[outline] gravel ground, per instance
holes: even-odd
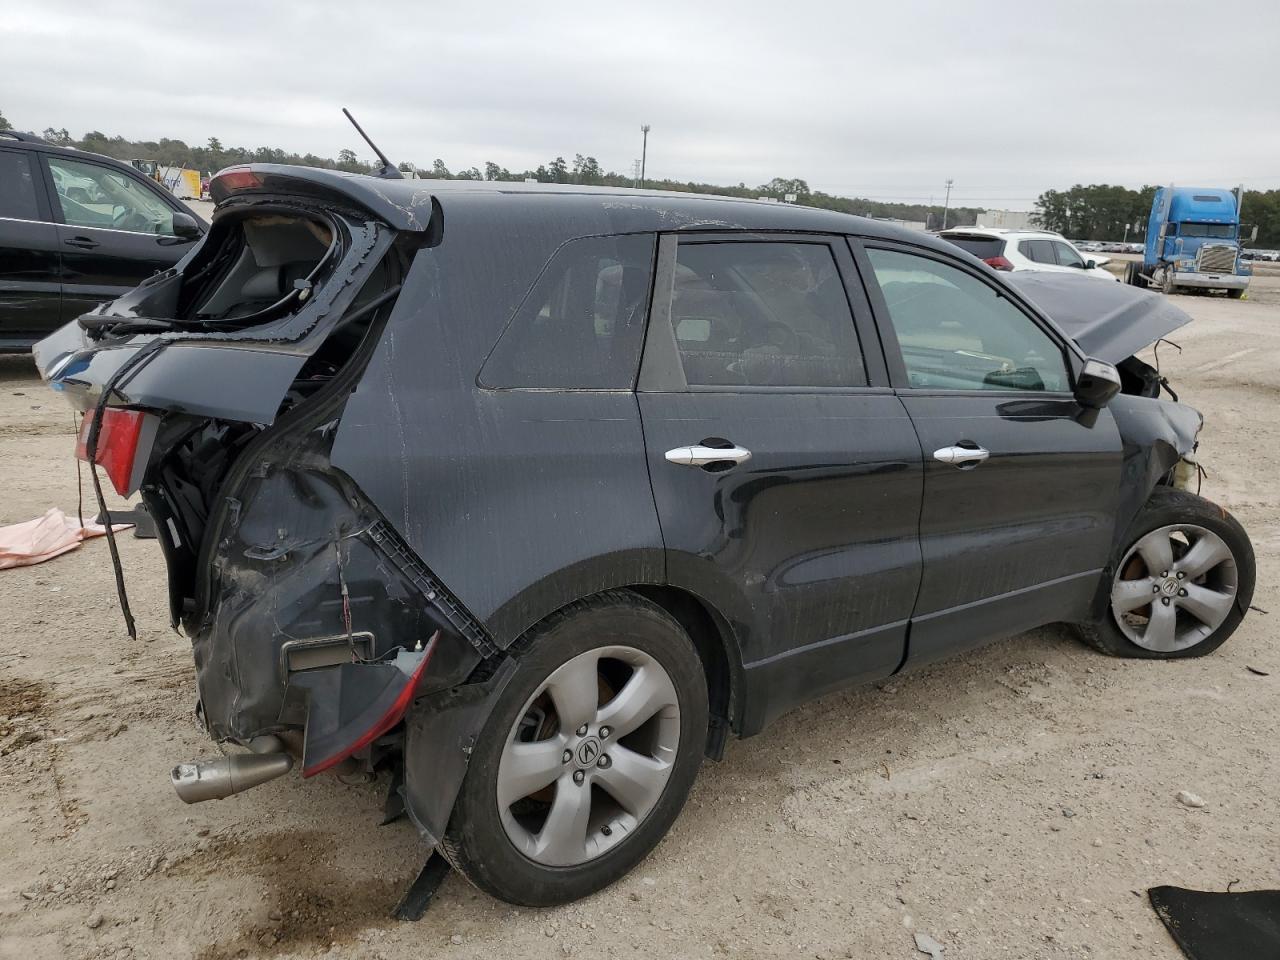
[[[1206,659],[1165,663],[1112,660],[1090,652],[1059,626],[1031,632],[910,676],[823,700],[786,716],[760,737],[731,745],[723,763],[706,763],[689,805],[666,841],[631,876],[591,899],[559,910],[512,910],[451,876],[421,923],[397,923],[387,914],[425,855],[408,824],[376,826],[385,782],[349,785],[324,777],[305,785],[295,774],[226,801],[185,808],[166,782],[170,765],[211,750],[190,718],[195,692],[188,643],[168,630],[162,562],[153,542],[122,538],[122,554],[142,638],[129,642],[114,604],[106,544],[100,539],[42,566],[0,572],[0,602],[10,635],[0,658],[0,958],[447,957],[915,957],[913,931],[926,932],[945,945],[947,959],[1179,957],[1145,900],[1145,888],[1165,882],[1215,890],[1280,887],[1280,813],[1275,798],[1280,710],[1280,657],[1273,640],[1280,609],[1280,491],[1276,484],[1280,367],[1280,274],[1266,274],[1243,302],[1183,295],[1177,302],[1197,318],[1158,359],[1184,399],[1207,414],[1201,457],[1209,472],[1204,493],[1236,512],[1254,539],[1260,565],[1256,607],[1230,644]],[[57,504],[73,513],[77,501],[71,415],[36,379],[27,359],[0,360],[0,524],[26,520]],[[1206,801],[1195,810],[1175,799],[1185,789]]]

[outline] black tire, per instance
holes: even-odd
[[[1243,298],[1246,289],[1240,288],[1236,289],[1230,289],[1226,292],[1229,298],[1238,300]]]
[[[1127,284],[1139,287],[1143,287],[1147,286],[1145,278],[1142,273],[1142,263],[1131,261],[1126,264],[1124,280]]]
[[[1158,651],[1147,649],[1133,642],[1119,627],[1109,603],[1101,621],[1075,625],[1083,640],[1101,652],[1112,656],[1143,659],[1174,659],[1203,656],[1213,652],[1233,634],[1251,604],[1256,574],[1254,553],[1249,537],[1237,520],[1223,508],[1200,496],[1186,492],[1162,487],[1157,488],[1133,521],[1107,571],[1107,591],[1118,573],[1118,566],[1134,545],[1146,535],[1165,526],[1192,524],[1207,529],[1222,539],[1230,550],[1235,567],[1236,592],[1231,611],[1223,622],[1207,636],[1192,646],[1173,651]]]
[[[628,591],[612,591],[571,605],[548,618],[518,641],[518,670],[501,694],[478,739],[440,850],[459,873],[483,892],[513,904],[541,907],[571,902],[601,890],[625,875],[659,843],[682,810],[698,771],[706,743],[708,724],[707,688],[702,663],[688,635],[664,609]],[[644,652],[661,665],[674,685],[679,709],[679,742],[669,778],[656,804],[623,839],[591,860],[572,866],[549,866],[530,859],[512,842],[505,829],[497,801],[498,765],[518,716],[554,671],[581,653],[618,643]]]

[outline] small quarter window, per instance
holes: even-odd
[[[694,386],[861,387],[867,382],[849,304],[830,246],[819,243],[773,242],[726,242],[722,243],[683,243],[678,246],[671,315],[675,338],[687,383]]]
[[[648,305],[655,238],[649,234],[581,238],[562,245],[537,279],[483,367],[479,380],[484,387],[503,389],[629,389],[634,385]]]
[[[39,216],[33,175],[28,158],[25,154],[14,151],[0,151],[0,217],[27,220],[39,220]]]

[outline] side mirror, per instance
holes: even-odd
[[[1077,402],[1088,409],[1102,409],[1121,389],[1121,381],[1119,372],[1114,365],[1095,359],[1086,360],[1076,381],[1074,392]]]
[[[1096,261],[1092,259],[1087,259],[1085,262],[1085,269],[1095,269],[1098,265]]]
[[[180,212],[175,212],[172,217],[172,230],[174,236],[184,240],[195,240],[200,238],[202,234],[199,224],[191,215]]]

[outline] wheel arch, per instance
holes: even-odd
[[[716,760],[723,755],[724,745],[730,731],[740,731],[740,719],[742,715],[743,671],[741,655],[731,626],[714,606],[690,591],[671,585],[636,584],[625,588],[662,608],[676,620],[689,636],[702,662],[707,681],[710,723],[706,753]]]

